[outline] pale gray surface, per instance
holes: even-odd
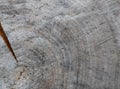
[[[6,33],[10,41],[18,59],[19,63],[17,64],[5,45],[2,39],[0,37],[0,89],[120,89],[120,28],[120,0],[0,0],[0,18]]]

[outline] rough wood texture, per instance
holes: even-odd
[[[6,37],[6,33],[5,33],[1,23],[0,24],[0,35],[4,41],[6,45],[10,51],[13,57],[15,58],[16,62],[18,62],[18,61],[14,52],[9,41],[7,35]]]
[[[4,44],[2,39],[0,37],[0,89],[120,89],[120,28],[120,0],[0,0],[0,17],[4,28],[15,52],[19,61],[18,65],[13,58]]]

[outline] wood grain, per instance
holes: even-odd
[[[4,31],[1,23],[0,24],[0,35],[3,39],[6,45],[12,54],[16,61],[17,63],[18,61],[14,52],[8,39]]]

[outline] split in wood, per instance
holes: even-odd
[[[4,31],[1,23],[0,24],[0,35],[4,41],[7,46],[9,50],[12,54],[18,64],[18,61],[14,52],[8,39]]]

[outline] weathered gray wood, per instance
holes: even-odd
[[[0,37],[0,89],[120,89],[120,34],[119,36],[120,30],[120,0],[0,0],[0,15],[1,21],[9,39],[19,61],[18,65],[13,58],[9,51],[3,42],[3,41]]]

